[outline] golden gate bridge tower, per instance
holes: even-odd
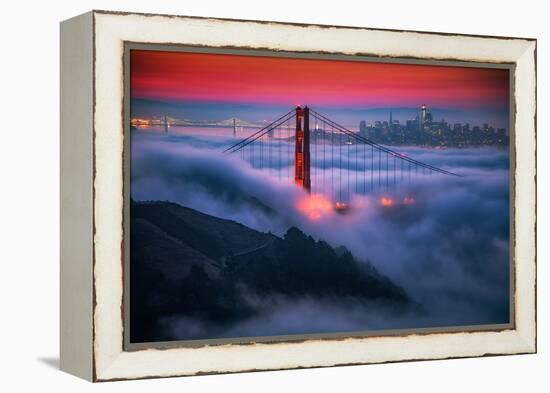
[[[294,168],[294,173],[295,183],[309,192],[311,191],[310,158],[310,141],[309,118],[309,109],[306,105],[305,107],[298,106],[296,109],[295,153]]]

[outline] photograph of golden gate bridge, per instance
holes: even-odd
[[[495,326],[510,324],[509,175],[510,171],[510,70],[482,65],[443,65],[284,56],[253,53],[209,53],[145,48],[129,50],[130,246],[129,271],[130,343],[143,343],[324,334]]]

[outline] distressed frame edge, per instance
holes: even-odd
[[[88,12],[60,23],[60,91],[60,236],[59,285],[60,325],[59,336],[60,370],[89,381],[95,380],[93,345],[93,198],[93,107],[94,95],[93,91],[94,67],[93,55],[94,49],[93,24],[94,12]]]
[[[533,37],[505,36],[477,34],[460,33],[420,30],[397,29],[374,27],[346,25],[334,25],[318,23],[292,22],[277,21],[257,19],[229,18],[217,17],[212,16],[208,17],[192,15],[156,13],[125,11],[118,11],[99,9],[95,9],[90,12],[101,15],[139,16],[190,19],[221,21],[277,25],[282,25],[300,27],[311,27],[345,29],[350,29],[374,31],[387,32],[430,34],[454,37],[460,37],[483,38],[509,40],[516,40],[537,41],[537,38]]]
[[[536,352],[536,312],[534,315],[534,332],[526,332],[521,328],[522,334],[516,334],[517,338],[522,344],[522,350],[516,352],[504,353],[505,351],[498,353],[484,353],[476,355],[474,354],[454,356],[446,356],[422,358],[421,359],[415,358],[411,359],[403,358],[399,360],[379,361],[355,363],[344,363],[348,364],[382,363],[399,361],[422,360],[462,357],[483,356],[526,353],[531,353]],[[111,377],[104,375],[103,369],[99,378],[94,375],[94,379],[98,381],[108,380],[129,379],[159,377],[168,376],[191,375],[198,375],[210,373],[242,372],[247,371],[260,371],[258,370],[217,371],[213,372],[178,373],[157,375],[133,376],[127,377],[123,376],[119,377],[111,375]],[[526,39],[527,43],[533,44],[531,48],[528,44],[523,54],[530,55],[534,52],[534,57],[531,56],[531,60],[534,58],[534,84],[533,88],[536,93],[536,40]],[[536,154],[536,96],[534,96],[533,104],[534,118],[533,127],[529,127],[529,134],[532,133],[535,140],[534,151]],[[529,231],[528,235],[536,235],[536,212],[533,221],[533,232]],[[530,267],[534,268],[534,279],[536,285],[536,248],[534,251],[535,265]],[[342,365],[344,364],[334,364],[318,366],[312,365],[304,366],[307,367],[325,367]],[[536,189],[536,163],[535,161],[534,168],[535,181],[533,185]],[[301,368],[301,366],[291,367],[282,367],[276,369]],[[535,292],[532,300],[536,303],[536,286],[534,287]],[[112,359],[113,363],[117,363],[120,358]],[[274,24],[280,24],[284,25],[284,23],[272,22]],[[536,207],[536,193],[535,195],[535,209]],[[429,35],[438,33],[425,33]],[[515,333],[520,330],[518,326]],[[506,39],[502,37],[495,37],[501,39]],[[452,34],[452,36],[462,36]],[[189,19],[194,17],[185,17]],[[516,129],[517,127],[517,118],[516,120]],[[206,19],[213,19],[211,18],[203,18]],[[398,32],[393,33],[398,35]],[[468,35],[461,35],[469,37]],[[114,13],[108,13],[111,15]]]
[[[527,135],[522,135],[522,139],[516,138],[516,143],[514,187],[515,208],[514,212],[515,244],[514,250],[516,263],[515,268],[515,293],[517,303],[526,302],[515,315],[517,327],[521,339],[530,353],[537,353],[537,163],[536,159],[537,155],[537,41],[532,39],[522,54],[517,60],[517,67],[526,68],[520,75],[516,75],[515,127],[516,137],[519,129]],[[529,260],[522,260],[521,252],[524,247],[528,255]],[[519,266],[521,276],[525,276],[521,281],[517,279]],[[522,103],[525,107],[521,112],[517,109]],[[526,79],[525,83],[518,83],[519,78]],[[518,143],[522,148],[517,150]]]

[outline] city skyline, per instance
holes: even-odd
[[[393,117],[393,112],[389,111],[389,119],[368,124],[363,120],[359,122],[359,134],[375,142],[390,145],[404,145],[457,147],[491,145],[496,146],[509,146],[509,133],[507,127],[495,127],[491,124],[485,123],[478,125],[467,122],[449,122],[444,119],[435,117],[427,105],[423,104],[418,108],[416,118],[408,119],[403,123]]]
[[[492,145],[497,146],[509,146],[509,131],[507,127],[496,127],[490,123],[477,124],[466,121],[449,122],[444,119],[435,117],[431,109],[425,103],[415,110],[417,115],[402,122],[394,116],[391,109],[386,120],[377,120],[369,123],[365,120],[360,120],[358,127],[348,127],[353,131],[377,143],[393,145],[456,147]],[[163,132],[168,132],[170,127],[174,126],[195,128],[208,127],[232,128],[234,137],[236,133],[236,127],[255,128],[264,128],[267,122],[250,122],[236,117],[220,120],[200,120],[175,118],[165,115],[147,118],[131,117],[131,124],[134,128],[147,130],[151,126],[162,126]],[[313,130],[325,131],[322,124],[318,124],[316,120],[312,125]]]
[[[419,107],[414,108],[373,108],[364,110],[365,116],[361,116],[361,112],[358,112],[359,123],[365,121],[369,126],[373,126],[377,123],[382,123],[387,120],[392,116],[394,122],[405,124],[409,121],[414,121],[415,117],[418,113]],[[255,120],[248,118],[242,118],[238,116],[220,116],[208,118],[187,116],[178,117],[170,113],[174,112],[169,110],[164,110],[147,112],[140,110],[133,110],[132,117],[133,120],[143,119],[150,120],[163,120],[165,116],[174,120],[185,120],[199,123],[202,122],[226,122],[233,119],[241,120],[247,123],[260,125],[265,123],[268,119]],[[431,113],[437,115],[433,117],[451,124],[459,123],[468,124],[472,127],[476,126],[481,127],[486,123],[495,128],[504,128],[508,130],[508,123],[507,119],[502,125],[488,121],[470,121],[461,117],[457,114],[453,116],[447,112],[447,117],[441,114],[442,111],[437,108],[434,109],[430,108]],[[357,123],[349,123],[351,129],[358,131]],[[284,110],[290,109],[285,106]]]

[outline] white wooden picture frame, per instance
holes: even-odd
[[[536,39],[489,37],[334,26],[306,25],[179,16],[92,11],[61,23],[61,356],[61,369],[90,381],[98,381],[331,366],[418,360],[533,353],[536,349]],[[373,57],[383,59],[415,59],[423,61],[479,62],[513,65],[513,113],[515,136],[510,144],[514,163],[511,183],[512,209],[513,323],[508,329],[475,331],[427,332],[359,337],[313,338],[298,341],[234,343],[163,348],[124,349],[124,261],[126,249],[124,241],[125,175],[124,49],[127,43],[247,49]]]

